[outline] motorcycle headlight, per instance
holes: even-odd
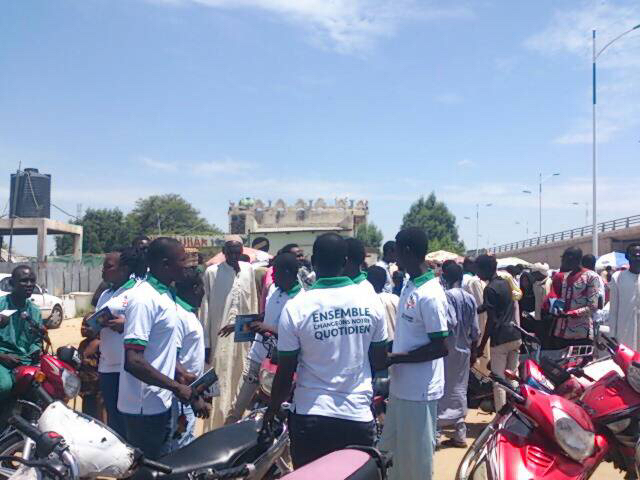
[[[580,462],[593,455],[595,448],[595,433],[584,429],[571,417],[561,410],[557,408],[552,409],[554,424],[554,429],[556,440],[568,456],[577,461]]]
[[[271,396],[273,382],[275,375],[271,372],[265,369],[261,369],[259,375],[259,379],[260,387],[267,396]]]
[[[65,395],[69,398],[74,398],[80,392],[81,382],[78,376],[72,373],[65,369],[63,369],[62,374],[62,382]]]
[[[632,362],[628,369],[626,376],[627,380],[629,384],[636,392],[640,393],[640,365],[636,362]]]

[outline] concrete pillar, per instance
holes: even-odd
[[[78,234],[72,234],[73,242],[73,259],[76,261],[81,261],[82,257],[83,234],[83,231]]]
[[[38,223],[37,230],[37,262],[44,262],[46,254],[46,240],[47,228],[46,224],[43,220],[42,222]]]

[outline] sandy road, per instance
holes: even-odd
[[[437,452],[435,456],[435,480],[445,480],[454,479],[457,468],[464,454],[465,450],[456,448],[446,448]],[[80,334],[80,327],[81,319],[77,319],[65,320],[59,329],[49,331],[54,348],[63,345],[78,345],[82,338]],[[491,420],[492,416],[477,410],[471,410],[467,418],[468,427],[470,436],[479,434],[485,424]],[[595,480],[611,480],[625,477],[619,471],[615,470],[611,464],[606,463],[602,465],[591,478]]]

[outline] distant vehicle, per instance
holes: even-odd
[[[62,298],[57,297],[49,294],[45,288],[36,285],[33,293],[30,299],[40,308],[42,317],[47,328],[53,329],[57,328],[61,325],[63,318]],[[9,282],[11,274],[0,274],[0,297],[4,296],[11,292],[11,286]]]

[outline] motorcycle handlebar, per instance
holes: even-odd
[[[541,341],[534,335],[524,329],[519,325],[515,322],[511,322],[511,325],[518,330],[521,334],[523,336],[527,338],[531,341],[538,344],[541,344]]]
[[[163,464],[143,457],[140,461],[140,465],[148,468],[157,472],[168,475],[173,472],[173,468]]]
[[[8,423],[14,427],[20,432],[37,443],[42,433],[40,430],[21,417],[15,415],[9,418]]]
[[[509,393],[509,395],[513,397],[518,403],[522,403],[526,400],[517,392],[516,392],[512,385],[506,380],[498,376],[494,373],[490,373],[490,379],[501,387]]]

